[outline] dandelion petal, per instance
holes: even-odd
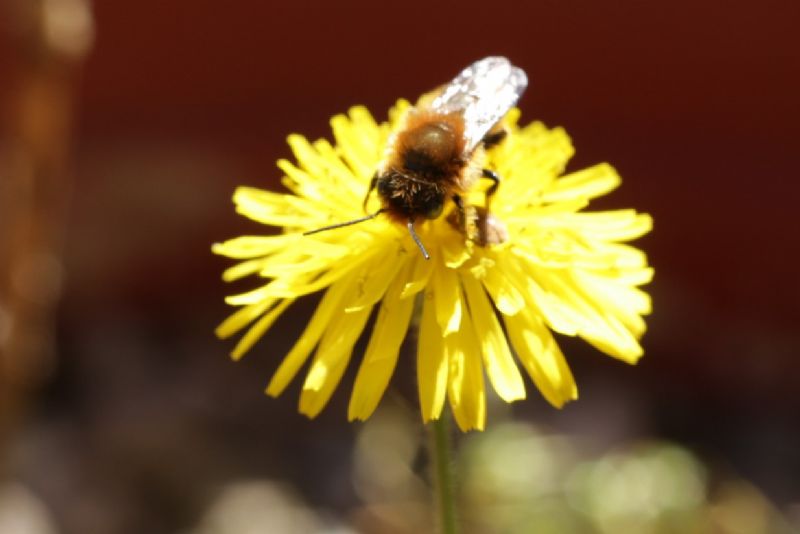
[[[231,353],[231,357],[235,360],[239,360],[252,346],[257,340],[261,338],[274,322],[293,301],[293,299],[286,299],[279,304],[255,323],[241,339]]]
[[[273,376],[266,390],[267,394],[274,397],[279,395],[286,387],[306,360],[328,326],[335,311],[339,310],[340,304],[350,285],[348,278],[333,285],[327,290],[305,330],[292,349],[286,356]]]
[[[350,314],[341,313],[335,316],[329,325],[321,341],[302,389],[299,406],[299,411],[310,418],[314,418],[324,408],[340,380],[350,358],[354,345],[362,331],[371,311],[371,306]]]
[[[447,391],[448,367],[444,344],[444,336],[436,317],[434,297],[432,292],[426,291],[423,306],[417,351],[417,376],[423,423],[439,418]]]
[[[458,283],[458,278],[455,272],[439,268],[435,270],[433,277],[432,297],[435,302],[435,307],[436,319],[440,327],[443,336],[447,336],[458,330],[461,321],[462,309],[462,300]]]
[[[552,335],[544,325],[540,319],[527,311],[511,317],[506,317],[505,321],[512,344],[521,362],[544,397],[554,406],[561,407],[566,402],[577,398],[577,389],[572,375],[562,353]]]
[[[449,369],[448,390],[448,397],[454,417],[460,429],[465,432],[471,430],[483,430],[485,426],[486,410],[486,400],[478,341],[471,321],[468,314],[463,314],[461,328],[452,335],[447,337],[444,341]]]
[[[473,324],[480,325],[481,334],[478,340],[487,374],[495,390],[502,399],[507,402],[523,399],[526,397],[524,383],[510,351],[504,332],[488,299],[480,284],[474,279],[469,276],[462,277]]]
[[[373,413],[387,386],[396,366],[398,355],[410,321],[414,303],[413,299],[401,299],[400,294],[404,281],[404,277],[396,277],[383,300],[378,315],[364,358],[357,375],[348,410],[348,417],[351,421],[355,419],[365,420]]]

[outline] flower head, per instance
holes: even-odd
[[[222,339],[247,329],[231,354],[236,360],[249,350],[293,301],[310,293],[325,292],[304,332],[281,363],[266,389],[268,395],[279,396],[309,358],[313,358],[302,388],[299,411],[313,418],[323,409],[338,384],[370,315],[376,312],[375,323],[353,387],[348,414],[350,420],[369,418],[390,381],[417,302],[420,313],[416,354],[420,406],[424,422],[440,417],[446,398],[462,431],[485,427],[485,376],[499,397],[508,403],[527,396],[519,363],[542,394],[555,407],[577,398],[577,387],[552,332],[582,338],[609,355],[634,364],[643,353],[638,340],[646,328],[642,316],[650,312],[650,297],[638,287],[653,277],[643,252],[625,243],[650,231],[651,217],[631,210],[584,212],[590,200],[616,188],[621,180],[613,168],[605,163],[562,176],[574,148],[562,128],[548,129],[540,123],[517,127],[518,110],[512,110],[504,120],[510,133],[503,142],[487,151],[487,163],[503,180],[491,202],[492,219],[504,234],[503,243],[481,246],[466,238],[448,213],[418,225],[417,230],[432,259],[426,261],[404,227],[382,216],[363,223],[306,236],[302,233],[363,216],[362,204],[391,132],[397,127],[409,105],[401,100],[390,112],[389,122],[378,124],[363,106],[331,119],[335,145],[321,139],[313,143],[296,134],[287,139],[297,161],[279,160],[288,194],[240,187],[233,196],[239,214],[282,230],[282,234],[240,237],[213,246],[213,252],[242,261],[224,272],[225,281],[254,275],[266,281],[254,290],[225,299],[239,309],[216,329]],[[486,198],[478,186],[466,203],[480,207]]]

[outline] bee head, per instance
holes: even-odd
[[[391,170],[378,177],[376,185],[378,193],[390,215],[394,214],[399,219],[403,220],[411,218],[422,217],[433,220],[441,215],[445,200],[445,193],[442,188],[433,183],[423,181],[395,170]]]

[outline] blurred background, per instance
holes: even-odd
[[[0,534],[90,533],[427,532],[432,528],[424,433],[418,423],[412,361],[401,361],[389,395],[367,425],[345,422],[354,364],[323,415],[313,422],[295,413],[300,380],[277,401],[261,391],[313,309],[315,298],[297,303],[243,361],[235,365],[226,356],[234,343],[215,340],[212,329],[229,313],[222,296],[248,286],[225,287],[219,277],[228,262],[210,254],[210,243],[263,229],[235,215],[229,198],[237,185],[280,188],[276,158],[289,156],[285,135],[329,136],[328,118],[354,104],[366,104],[380,120],[398,97],[414,98],[484,55],[505,55],[528,72],[532,84],[520,104],[524,118],[566,127],[578,148],[571,169],[609,160],[624,177],[623,187],[597,204],[599,208],[634,207],[655,216],[654,232],[640,241],[656,269],[645,358],[634,368],[604,357],[582,343],[561,339],[582,397],[558,412],[529,387],[529,399],[511,407],[492,404],[487,432],[458,438],[466,532],[783,533],[800,529],[800,350],[797,215],[800,70],[800,4],[791,0],[736,2],[679,0],[660,4],[623,0],[596,2],[352,2],[172,1],[0,0]]]

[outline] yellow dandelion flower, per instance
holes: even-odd
[[[323,139],[310,143],[298,134],[287,138],[296,161],[279,160],[288,194],[241,187],[232,197],[239,213],[255,221],[281,229],[281,234],[239,237],[213,246],[213,252],[242,261],[224,272],[227,282],[253,275],[265,280],[259,288],[226,298],[228,304],[239,307],[215,332],[223,339],[247,329],[231,354],[239,360],[295,299],[320,291],[325,292],[307,327],[275,372],[265,392],[277,397],[311,357],[300,398],[299,411],[312,418],[324,408],[341,379],[369,317],[375,312],[375,323],[353,387],[348,413],[349,420],[364,420],[373,413],[387,387],[412,320],[416,300],[421,309],[416,352],[419,399],[423,422],[439,418],[446,399],[461,430],[484,429],[486,406],[484,376],[501,399],[509,403],[527,396],[519,363],[548,402],[557,407],[578,397],[575,381],[552,333],[582,338],[609,355],[634,364],[643,353],[639,340],[651,305],[649,295],[639,288],[654,275],[643,252],[625,243],[650,231],[652,219],[631,209],[600,212],[582,211],[593,198],[606,194],[621,183],[615,169],[604,163],[562,176],[574,148],[564,130],[535,123],[518,127],[519,110],[513,109],[504,120],[509,133],[503,142],[487,151],[487,165],[504,179],[492,201],[492,215],[504,225],[508,238],[500,245],[480,246],[465,238],[445,212],[441,217],[418,224],[417,231],[432,259],[425,260],[404,226],[380,216],[364,223],[310,235],[302,233],[365,215],[362,204],[391,132],[397,128],[410,104],[401,100],[390,112],[388,122],[378,124],[364,107],[355,107],[331,120],[335,145]],[[486,196],[478,189],[467,201],[478,206]]]

